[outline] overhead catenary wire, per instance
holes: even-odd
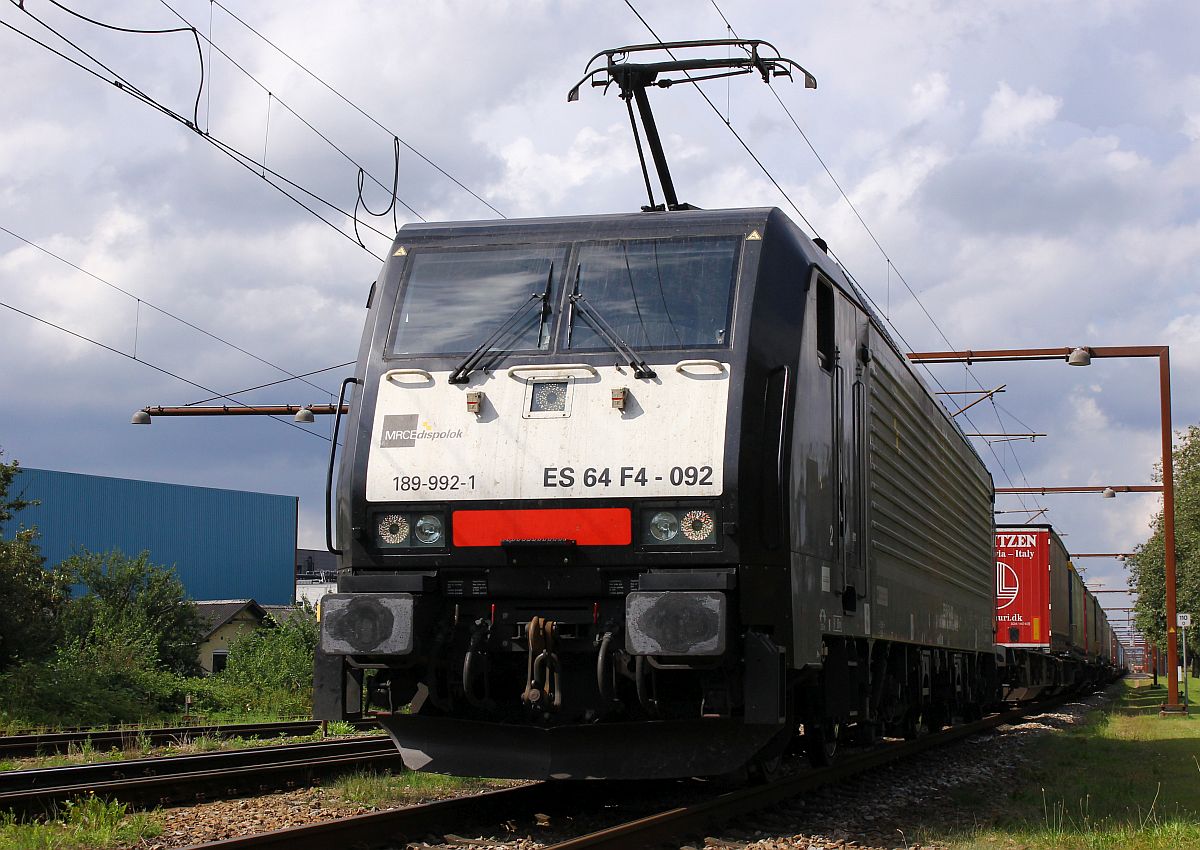
[[[212,145],[256,176],[260,176],[260,170],[350,220],[353,215],[320,195],[291,180],[228,143],[208,133],[199,130],[192,121],[148,95],[127,79],[23,7],[10,0],[41,26],[113,76],[110,78],[51,45],[5,21],[0,21],[0,25],[30,41],[103,82],[113,85],[121,91],[153,109],[193,130],[197,136]],[[362,245],[354,236],[323,216],[311,206],[274,180],[263,178],[267,184],[324,223],[344,238],[357,245],[382,262],[384,258]],[[369,225],[363,225],[390,242],[393,237]]]
[[[286,383],[348,366],[355,365],[357,361],[352,360],[342,363],[324,367],[301,374],[217,395],[185,404],[184,407],[190,407],[203,404],[224,398],[228,399],[234,396]]]
[[[250,407],[250,405],[216,391],[193,380],[144,359],[139,358],[87,336],[0,300],[0,306],[54,329],[150,368],[162,374],[185,383],[210,394],[216,394],[213,398],[223,398],[240,407]],[[272,415],[270,418],[325,441],[331,441],[328,437],[301,427],[290,421]]]
[[[103,278],[43,246],[19,234],[0,224],[0,231],[41,252],[137,302],[139,311],[143,305],[263,364],[284,373],[289,376],[288,380],[302,379],[306,376],[294,374],[289,370],[254,353],[170,311],[142,298],[134,293]],[[322,393],[330,394],[330,390],[308,381],[302,381]],[[135,334],[135,357],[137,338]]]
[[[276,103],[300,122],[357,169],[359,174],[359,199],[362,200],[362,181],[364,176],[369,177],[380,188],[388,192],[388,187],[328,136],[294,109],[225,50],[205,35],[197,33],[197,38],[204,38],[210,49],[214,49],[232,65],[268,95],[268,111],[272,102]],[[397,160],[397,178],[391,190],[392,209],[397,202],[422,222],[427,220],[409,204],[396,194],[398,187],[398,157]],[[165,0],[158,0],[162,5],[193,30],[196,30],[190,21]],[[371,210],[367,209],[368,214],[376,215]],[[389,210],[385,209],[382,215],[386,215]],[[354,216],[356,228],[358,222]],[[264,164],[266,156],[264,151]]]
[[[499,209],[421,151],[367,112],[337,89],[227,7],[217,0],[209,1],[219,8],[315,81],[380,129],[394,138],[409,151],[470,195],[501,218],[508,218]]]
[[[196,28],[189,23],[184,27],[152,29],[134,28],[120,26],[94,19],[64,5],[56,0],[47,0],[54,6],[70,15],[93,25],[114,31],[132,34],[168,34],[180,32],[189,32],[194,38],[199,60],[200,77],[195,100],[193,118],[197,129],[199,125],[198,116],[201,95],[205,88],[205,65],[200,42],[200,37]],[[23,2],[17,2],[18,7],[25,11]]]
[[[160,29],[139,29],[115,26],[85,16],[54,0],[49,0],[53,5],[67,13],[95,25],[121,32],[139,34],[151,34],[189,32],[195,40],[200,64],[200,81],[197,93],[192,126],[199,132],[198,110],[201,92],[205,90],[205,66],[200,39],[204,38],[210,49],[209,67],[211,68],[211,50],[215,47],[210,36],[201,35],[197,27],[164,0],[159,1],[184,23],[184,27]],[[244,74],[263,89],[268,97],[261,176],[266,177],[267,137],[269,132],[272,102],[277,101],[287,111],[358,168],[360,181],[359,196],[361,200],[361,180],[364,172],[381,187],[387,189],[384,185],[312,124],[269,90],[265,85],[220,47],[216,47],[219,53]],[[392,209],[398,201],[414,215],[424,221],[423,217],[396,195],[396,185],[392,187]],[[209,107],[206,122],[211,125],[211,86],[207,89]],[[358,222],[355,216],[356,237]],[[209,133],[210,125],[204,132]]]

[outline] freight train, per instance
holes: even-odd
[[[976,716],[994,699],[1004,658],[994,645],[993,486],[983,463],[834,261],[776,208],[404,226],[373,289],[345,430],[336,503],[337,539],[343,543],[338,591],[323,600],[315,701],[319,717],[358,716],[364,679],[375,711],[413,769],[513,777],[642,777],[720,774],[751,764],[771,764],[797,733],[813,761],[829,760],[839,742],[941,727],[953,715]]]
[[[1005,662],[1002,678],[1003,698],[1010,701],[1022,701],[1104,682],[1126,666],[1124,651],[1100,604],[1071,562],[1060,537],[1049,524],[999,525],[996,530],[996,644],[1005,650]]]

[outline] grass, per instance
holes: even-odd
[[[1030,769],[1002,804],[1002,812],[990,825],[978,826],[964,834],[927,833],[919,841],[960,850],[1177,850],[1200,847],[1200,710],[1185,717],[1160,717],[1158,709],[1166,690],[1149,688],[1150,680],[1126,680],[1116,701],[1094,713],[1084,723],[1057,734],[1047,734],[1032,744]],[[1200,699],[1200,680],[1189,681],[1191,695]]]
[[[97,850],[118,846],[128,846],[160,835],[163,829],[158,814],[141,812],[130,813],[125,805],[89,796],[67,803],[59,819],[41,823],[19,823],[10,813],[0,814],[0,847],[4,850]]]
[[[11,735],[45,733],[85,729],[106,730],[116,728],[130,730],[198,725],[225,725],[229,724],[304,721],[312,718],[306,716],[254,711],[241,712],[229,711],[201,713],[167,713],[135,723],[107,724],[66,728],[52,725],[27,723],[19,719],[0,715],[0,735]]]
[[[406,771],[399,773],[363,771],[346,775],[330,782],[326,788],[344,803],[380,808],[409,804],[428,799],[496,788],[510,783],[494,780],[445,776],[437,774]]]

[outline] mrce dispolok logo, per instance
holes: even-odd
[[[422,440],[436,440],[459,439],[463,437],[463,429],[437,430],[429,421],[420,421],[419,414],[408,414],[404,415],[384,415],[380,447],[412,447]]]

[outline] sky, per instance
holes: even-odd
[[[356,357],[367,293],[397,223],[631,211],[646,202],[627,117],[616,93],[585,88],[577,104],[565,99],[594,52],[655,40],[624,0],[401,3],[152,0],[25,0],[24,10],[11,0],[0,5],[0,210],[0,449],[26,466],[300,496],[300,546],[321,548],[329,418],[305,428],[263,418],[159,419],[149,428],[128,425],[139,407],[188,403],[351,361]],[[913,350],[1170,344],[1176,429],[1200,420],[1200,73],[1194,60],[1200,5],[1149,0],[765,2],[641,0],[632,4],[664,41],[729,36],[764,38],[815,75],[820,87],[748,77],[704,84],[717,113],[688,85],[651,93],[681,199],[706,208],[777,205],[824,238]],[[1045,432],[1036,442],[975,442],[1000,487],[1148,483],[1161,451],[1156,362],[1104,360],[1082,369],[1051,363],[929,367],[945,389],[1007,388],[967,413],[966,432]],[[1157,495],[1029,497],[1075,552],[1126,552],[1146,538]],[[350,367],[236,396],[248,403],[329,403]],[[402,204],[382,217],[359,212],[360,246],[346,212],[356,208],[358,167],[366,170],[362,200],[371,211],[387,209],[394,174]],[[1118,561],[1083,561],[1090,583],[1125,586]],[[123,33],[74,17],[63,7],[116,27],[149,30],[194,25],[198,33]],[[18,33],[35,37],[98,73],[98,78]],[[1000,496],[998,510],[1022,508],[1015,496]],[[241,165],[209,140],[245,154]],[[11,308],[96,341],[87,342]],[[109,67],[97,66],[56,32]],[[730,126],[766,167],[757,166]]]

